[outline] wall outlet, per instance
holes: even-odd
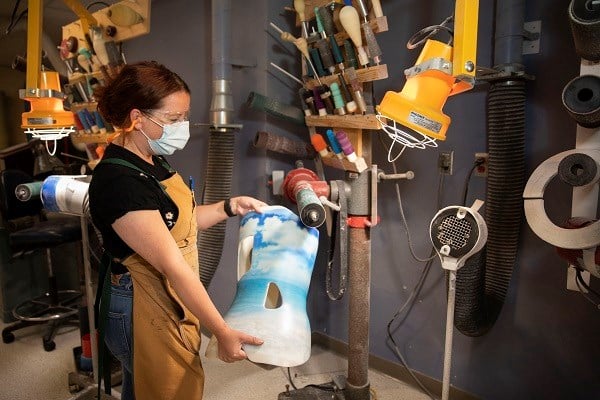
[[[448,175],[453,175],[453,151],[443,151],[439,153],[438,160],[438,166],[440,173]]]
[[[489,163],[488,165],[489,158],[488,153],[475,153],[475,162],[481,161],[482,163],[475,167],[474,174],[475,176],[479,176],[486,177],[488,174],[488,169]]]

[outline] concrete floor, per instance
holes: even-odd
[[[73,348],[80,345],[79,331],[75,328],[65,326],[56,338],[56,350],[46,353],[42,347],[40,327],[31,327],[15,333],[16,341],[10,344],[0,343],[0,399],[21,400],[67,400],[73,397],[68,388],[68,374],[75,370],[73,355]],[[277,400],[278,394],[286,391],[286,384],[290,388],[286,368],[265,368],[247,361],[230,364],[203,357],[206,380],[204,400]],[[347,360],[320,347],[313,346],[311,358],[307,363],[290,369],[294,384],[299,388],[309,384],[321,384],[331,381],[334,376],[345,375]],[[369,379],[371,384],[373,400],[425,400],[429,397],[408,384],[374,371],[370,371]],[[7,325],[0,322],[0,329]],[[202,344],[209,343],[205,337]]]

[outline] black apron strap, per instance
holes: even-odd
[[[99,371],[96,371],[98,384],[98,399],[101,399],[101,383],[104,379],[105,394],[111,395],[111,363],[110,361],[112,356],[105,343],[106,326],[108,321],[108,314],[110,306],[111,288],[111,271],[112,257],[108,251],[104,251],[101,259],[99,280],[94,307],[96,323],[98,327],[98,333],[99,337],[98,344],[98,367]]]

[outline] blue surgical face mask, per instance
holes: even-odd
[[[161,137],[157,139],[150,139],[141,128],[140,132],[147,138],[150,148],[155,155],[169,155],[173,154],[175,150],[180,150],[184,148],[190,136],[189,125],[189,121],[182,121],[163,125],[148,116],[146,116],[149,120],[162,127],[163,131]]]

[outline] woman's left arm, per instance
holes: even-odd
[[[202,230],[207,229],[216,224],[223,221],[229,217],[225,210],[225,201],[220,201],[216,203],[205,205],[198,205],[196,208],[198,230]],[[243,216],[252,210],[260,213],[263,207],[268,205],[262,201],[249,196],[239,196],[228,199],[231,212],[235,215]]]

